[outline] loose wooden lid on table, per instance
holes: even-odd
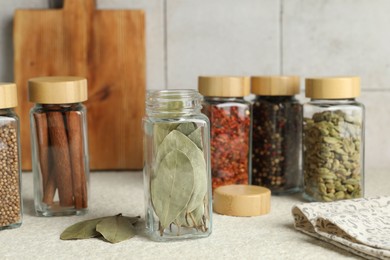
[[[214,203],[213,205],[214,211],[220,214],[234,216],[255,216],[267,214],[270,212],[270,203],[271,191],[268,189],[260,186],[248,185],[228,185],[219,187],[215,190],[213,195],[214,199]]]

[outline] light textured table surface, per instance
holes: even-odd
[[[68,226],[82,220],[122,213],[129,216],[144,215],[144,199],[142,174],[138,172],[93,172],[91,176],[91,188],[89,213],[83,216],[59,217],[35,217],[33,203],[32,173],[23,173],[23,190],[24,212],[23,224],[20,228],[0,231],[0,259],[71,259],[75,258],[86,259],[234,259],[332,259],[358,258],[356,256],[324,242],[300,233],[293,228],[293,218],[291,214],[291,209],[294,204],[302,202],[299,195],[279,197],[272,197],[270,215],[246,218],[231,217],[213,214],[213,231],[210,237],[201,239],[175,242],[154,242],[143,236],[137,236],[129,240],[116,244],[111,244],[98,239],[94,239],[71,241],[63,241],[59,239],[60,233]],[[390,172],[384,170],[366,171],[366,197],[381,195],[390,195]]]

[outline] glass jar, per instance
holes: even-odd
[[[161,91],[151,91],[147,94],[146,105],[146,116],[144,120],[144,183],[147,233],[151,239],[158,241],[164,241],[191,238],[206,237],[210,235],[212,226],[212,213],[210,171],[209,120],[200,112],[202,96],[198,92],[191,90],[165,90]]]
[[[302,187],[301,156],[302,111],[302,106],[297,100],[294,95],[299,94],[299,77],[291,76],[265,76],[261,77],[252,77],[251,80],[252,93],[256,95],[253,105],[253,129],[252,133],[253,137],[252,148],[252,184],[259,185],[269,188],[273,194],[280,194],[291,193],[301,191]]]
[[[360,79],[356,77],[334,77],[332,78],[311,78],[306,80],[306,97],[311,98],[310,102],[304,104],[303,150],[304,186],[304,197],[310,201],[330,201],[363,197],[364,189],[364,116],[365,110],[363,105],[354,99],[360,95]]]
[[[198,85],[199,91],[204,97],[203,107],[202,112],[209,118],[211,126],[211,162],[212,186],[213,190],[220,186],[235,184],[248,184],[250,180],[251,163],[250,159],[251,145],[251,104],[243,98],[250,94],[250,81],[248,77],[199,77]]]
[[[87,211],[88,205],[89,161],[88,152],[86,110],[82,102],[87,100],[87,80],[79,77],[42,77],[30,79],[28,83],[30,101],[36,103],[30,112],[32,148],[32,162],[34,178],[34,191],[35,211],[38,216],[80,215]]]
[[[13,83],[0,83],[0,166],[0,230],[19,227],[22,223],[22,214],[21,183],[21,177],[19,123],[19,117],[14,113],[14,108],[17,107],[17,94],[16,85]]]

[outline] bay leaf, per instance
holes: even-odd
[[[189,221],[187,217],[186,208],[177,216],[177,217],[174,222],[178,227],[189,227],[191,226]]]
[[[134,224],[140,220],[140,216],[134,217],[121,216],[127,219],[131,224]]]
[[[189,157],[177,149],[172,148],[161,161],[156,171],[155,176],[151,181],[151,196],[156,215],[158,216],[161,226],[160,232],[162,233],[165,228],[169,226],[186,207],[192,195],[194,187],[194,170],[190,161]],[[171,142],[176,142],[176,139],[169,138],[173,131],[185,136],[178,131],[173,130],[164,140],[160,147],[166,147],[171,147]],[[159,153],[163,150],[160,148]]]
[[[203,219],[204,213],[204,204],[202,203],[194,210],[190,213],[191,218],[194,223],[194,226],[199,228],[200,227],[204,227]]]
[[[156,152],[158,148],[158,147],[162,142],[167,135],[173,130],[177,128],[180,124],[178,123],[155,123],[153,127],[154,148]]]
[[[201,150],[203,150],[202,138],[201,131],[202,130],[201,127],[199,127],[190,134],[188,136],[189,139],[196,144],[197,147]]]
[[[156,159],[158,165],[164,157],[170,152],[177,149],[186,155],[190,159],[191,163],[197,166],[202,166],[201,169],[193,169],[196,170],[201,170],[205,172],[206,168],[204,156],[201,150],[197,147],[195,143],[182,133],[176,130],[172,130],[165,138],[159,147],[157,152]]]
[[[63,231],[60,236],[60,239],[64,240],[81,239],[85,239],[100,236],[100,233],[96,231],[96,225],[101,221],[107,218],[108,217],[102,217],[104,218],[99,218],[88,220],[82,221],[70,226]]]
[[[194,210],[201,204],[203,204],[203,199],[207,191],[207,173],[206,164],[203,152],[197,147],[197,145],[181,132],[176,130],[172,130],[166,137],[159,147],[158,152],[156,158],[157,163],[161,161],[165,154],[170,153],[168,152],[176,149],[185,154],[189,158],[191,165],[193,169],[194,177],[194,189],[187,207],[187,213],[188,213]]]
[[[96,231],[100,233],[106,240],[112,243],[117,243],[131,238],[135,236],[135,232],[134,228],[132,224],[133,219],[121,216],[122,215],[116,215],[118,216],[109,217],[102,220],[96,225]]]
[[[191,122],[187,122],[189,123],[182,123],[175,129],[181,132],[182,133],[187,136],[191,134],[196,128],[195,124]]]

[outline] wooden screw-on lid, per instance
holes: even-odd
[[[16,84],[14,83],[0,83],[0,109],[8,108],[12,108],[16,107],[18,103],[17,100],[17,91]]]
[[[270,212],[270,203],[271,191],[268,189],[263,187],[251,185],[230,185],[226,186],[222,186],[215,189],[213,197],[214,197],[214,203],[213,205],[214,211],[220,214],[234,216],[255,216],[267,214]]]
[[[57,104],[76,103],[86,101],[88,97],[87,94],[87,80],[82,77],[78,77],[67,76],[63,77],[41,77],[29,79],[28,83],[29,91],[29,99],[31,102],[43,104]]]
[[[299,92],[300,78],[296,76],[252,76],[251,79],[251,92],[256,95],[265,96],[292,96],[300,93]]]
[[[307,78],[305,82],[305,89],[306,97],[316,99],[339,99],[354,98],[360,96],[360,78],[355,76],[351,77],[334,77],[312,78]]]
[[[242,97],[246,96],[250,94],[250,77],[219,76],[200,76],[198,80],[198,89],[200,93],[204,96],[213,97]]]

